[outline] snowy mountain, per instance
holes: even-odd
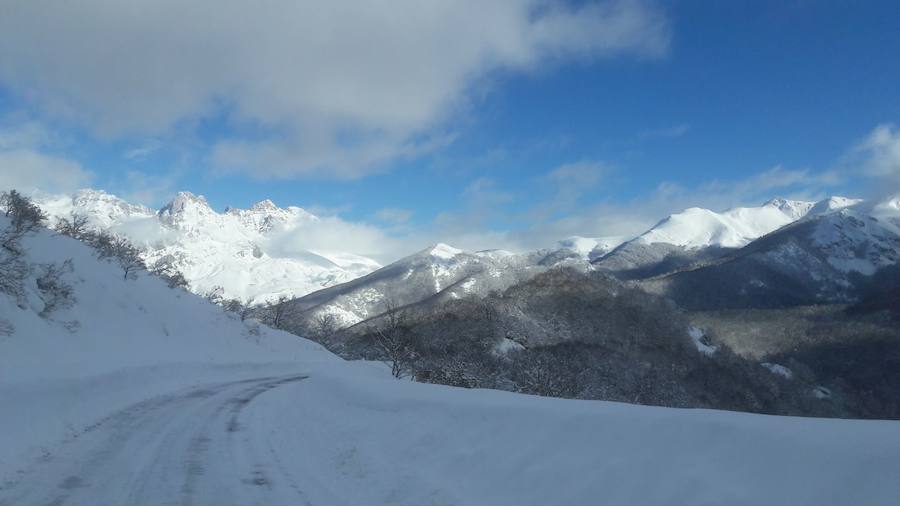
[[[145,250],[144,258],[149,265],[164,257],[169,257],[184,275],[195,293],[205,293],[216,287],[223,287],[223,296],[257,303],[284,295],[290,297],[301,296],[319,289],[351,280],[379,268],[380,264],[369,258],[347,252],[323,252],[292,248],[289,254],[271,245],[274,237],[303,237],[304,227],[316,222],[319,218],[298,207],[279,208],[271,200],[264,200],[247,209],[228,208],[224,213],[215,212],[203,197],[182,191],[158,211],[142,206],[134,205],[107,193],[93,190],[82,190],[69,196],[36,196],[36,202],[54,219],[75,213],[87,216],[94,227],[126,235]]]
[[[900,262],[900,208],[897,197],[873,204],[845,199],[831,199],[815,205],[814,210],[801,219],[753,242],[739,250],[701,267],[647,281],[644,285],[655,291],[669,295],[685,307],[695,309],[789,306],[803,304],[845,302],[854,300],[859,283],[879,269]]]
[[[707,209],[693,208],[669,216],[640,236],[617,247],[607,255],[592,259],[598,268],[614,272],[625,278],[641,278],[667,273],[697,261],[714,258],[728,251],[743,247],[756,239],[806,217],[818,215],[859,203],[855,200],[838,197],[834,197],[817,203],[782,199],[774,199],[758,207],[739,207],[719,213]]]
[[[360,278],[316,292],[290,302],[294,314],[300,315],[302,320],[310,321],[320,314],[332,314],[341,326],[350,326],[383,313],[388,305],[399,307],[426,301],[438,303],[444,300],[457,299],[470,295],[484,295],[493,290],[500,290],[556,265],[566,264],[585,270],[590,266],[578,255],[568,250],[544,250],[521,254],[516,254],[501,250],[466,252],[445,244],[436,244]]]

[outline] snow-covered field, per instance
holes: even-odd
[[[656,408],[595,401],[568,401],[492,391],[459,389],[394,380],[380,364],[341,361],[314,343],[229,317],[204,301],[146,276],[126,281],[117,266],[95,260],[89,249],[69,239],[44,233],[26,242],[34,263],[59,262],[72,257],[77,304],[46,319],[39,316],[41,301],[32,280],[25,303],[0,294],[0,318],[15,327],[0,343],[0,505],[128,505],[151,504],[476,505],[619,504],[623,505],[896,504],[900,491],[900,422],[805,419],[709,411]]]

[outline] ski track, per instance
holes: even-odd
[[[253,505],[276,504],[308,505],[301,482],[281,465],[272,443],[262,434],[243,424],[256,398],[270,390],[301,381],[306,375],[292,375],[238,381],[198,387],[181,393],[149,399],[118,412],[89,427],[20,473],[17,479],[0,487],[0,506],[129,506]]]

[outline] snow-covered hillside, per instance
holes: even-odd
[[[879,203],[869,204],[858,201],[846,206],[834,208],[813,218],[814,229],[810,235],[811,246],[820,252],[819,256],[832,267],[842,273],[856,272],[866,275],[874,274],[877,269],[897,263],[900,259],[900,210],[897,197]]]
[[[205,293],[217,286],[224,288],[224,297],[259,303],[283,296],[295,297],[356,278],[380,267],[374,260],[348,252],[322,252],[293,249],[288,253],[271,245],[272,238],[290,236],[302,238],[305,226],[316,222],[319,218],[298,207],[279,208],[268,199],[246,209],[229,208],[223,213],[214,212],[203,197],[182,191],[158,211],[143,206],[133,205],[115,196],[97,190],[81,190],[71,195],[57,196],[37,196],[36,201],[51,217],[51,223],[74,212],[88,217],[94,227],[125,235],[146,250],[144,257],[149,265],[163,257],[171,258],[190,284],[191,291]]]
[[[0,292],[0,404],[4,413],[0,420],[0,471],[8,471],[22,455],[31,455],[38,449],[30,444],[34,438],[59,436],[85,423],[103,412],[92,411],[123,407],[134,400],[133,395],[151,395],[160,388],[190,384],[200,380],[222,377],[217,368],[223,368],[226,378],[242,374],[234,366],[239,365],[248,374],[258,374],[258,369],[247,364],[289,363],[299,360],[339,360],[320,346],[287,333],[274,331],[252,321],[242,322],[199,297],[182,290],[169,288],[162,280],[145,274],[126,280],[119,266],[96,258],[93,250],[80,242],[45,230],[23,240],[24,259],[31,271],[25,279],[20,297]],[[41,278],[47,265],[60,265],[61,280],[72,287],[73,302],[47,313],[51,290]],[[46,398],[32,398],[26,393],[37,384],[49,388]],[[82,379],[96,394],[72,397]],[[0,231],[8,225],[9,219],[0,215]],[[120,376],[120,370],[134,370],[134,375]],[[145,379],[158,383],[143,385]]]
[[[551,399],[494,391],[460,389],[395,380],[378,364],[343,362],[311,342],[236,319],[201,299],[144,274],[126,281],[117,265],[98,260],[82,243],[44,231],[24,241],[25,256],[34,269],[21,298],[0,293],[0,320],[4,321],[0,350],[0,505],[302,504],[499,505],[591,504],[790,504],[795,505],[890,504],[900,493],[895,471],[900,465],[900,447],[886,443],[900,439],[899,422],[829,420],[645,407],[606,402]],[[63,279],[74,287],[75,304],[43,316],[47,296],[35,277],[43,264],[61,264],[73,260]],[[449,264],[464,252],[437,246],[428,254]]]
[[[294,314],[303,315],[310,321],[320,314],[333,314],[340,326],[350,326],[383,313],[389,305],[400,307],[428,300],[438,303],[443,300],[456,299],[470,295],[484,295],[493,290],[500,290],[556,265],[566,264],[585,270],[590,265],[579,255],[567,249],[557,250],[544,250],[520,254],[499,250],[468,252],[439,243],[384,267],[372,273],[349,282],[319,291],[291,302]]]

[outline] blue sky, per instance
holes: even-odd
[[[361,2],[330,2],[328,7],[274,2],[265,11],[237,2],[197,1],[185,12],[164,1],[130,10],[88,0],[76,11],[44,12],[26,5],[13,7],[0,20],[0,174],[0,183],[38,186],[56,192],[79,186],[98,187],[155,206],[181,188],[205,195],[214,207],[246,206],[265,198],[372,228],[407,249],[438,238],[467,247],[533,247],[571,235],[635,234],[667,213],[692,205],[718,208],[759,203],[773,196],[816,198],[832,193],[863,195],[881,186],[900,147],[900,91],[900,3],[884,1],[675,1],[557,2],[513,0],[493,3],[393,3],[394,11]],[[34,163],[26,178],[20,168]]]

